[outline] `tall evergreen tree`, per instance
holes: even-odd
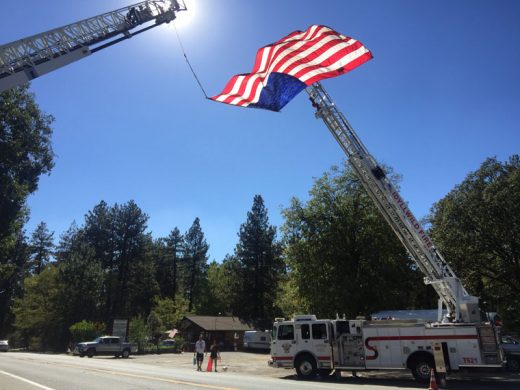
[[[26,267],[23,263],[27,262],[27,257],[23,253],[26,246],[24,238],[23,226],[26,221],[27,213],[26,201],[29,195],[37,190],[39,178],[42,174],[48,174],[53,166],[53,153],[51,145],[52,124],[53,120],[52,116],[43,113],[36,103],[34,95],[28,92],[28,85],[11,89],[0,93],[0,292],[0,337],[9,328],[11,321],[11,315],[10,304],[20,290]]]
[[[239,267],[239,285],[237,293],[234,297],[233,312],[240,317],[256,323],[260,326],[268,326],[277,314],[276,301],[277,285],[283,269],[280,246],[276,242],[276,228],[269,224],[267,210],[260,195],[255,195],[252,208],[247,214],[247,221],[241,225],[239,233],[239,241],[235,250],[235,254]]]
[[[94,258],[100,263],[105,275],[103,279],[104,301],[103,306],[105,311],[103,316],[105,321],[110,320],[113,316],[114,300],[117,278],[117,257],[115,225],[115,216],[114,209],[109,207],[105,201],[102,201],[85,215],[84,234],[83,240],[94,250]]]
[[[145,233],[148,218],[134,202],[130,201],[126,204],[109,207],[105,202],[101,202],[85,217],[84,238],[94,250],[96,260],[100,261],[102,268],[106,275],[104,280],[105,298],[105,322],[117,316],[128,316],[133,312],[132,304],[129,300],[129,282],[142,286],[144,279],[150,280],[149,272],[154,272],[147,262],[147,255],[150,244],[150,238]],[[148,307],[153,303],[148,296],[145,300]]]
[[[185,281],[184,285],[186,290],[185,292],[188,299],[188,311],[190,312],[195,309],[199,310],[203,309],[202,304],[205,298],[204,293],[207,292],[207,274],[208,270],[207,257],[207,252],[209,248],[201,228],[199,218],[197,217],[190,228],[185,234],[184,259],[183,259],[185,271],[184,275]]]
[[[167,246],[168,252],[171,257],[171,268],[170,266],[171,273],[168,275],[171,275],[171,291],[168,295],[175,301],[175,297],[179,290],[179,258],[182,254],[184,247],[184,238],[176,226],[170,233],[167,239]]]
[[[127,316],[133,313],[131,303],[128,298],[130,293],[129,286],[130,282],[142,285],[144,281],[142,271],[150,271],[150,268],[142,263],[150,264],[145,257],[148,240],[145,234],[147,224],[148,216],[139,208],[135,202],[131,201],[122,206],[114,205],[116,215],[117,259],[117,284],[115,304],[113,314],[116,316],[122,315]],[[151,306],[152,302],[150,300],[147,305]],[[148,274],[146,278],[150,278],[152,274]]]
[[[103,287],[105,274],[102,269],[101,262],[95,258],[95,251],[85,239],[83,230],[73,224],[66,232],[62,234],[56,250],[57,280],[62,287],[59,294],[60,310],[64,319],[64,325],[67,330],[69,326],[82,320],[99,321],[103,319],[104,310]]]
[[[31,261],[31,271],[36,274],[40,274],[44,266],[50,262],[53,251],[54,245],[53,239],[54,233],[49,231],[46,223],[42,221],[37,226],[32,234],[30,243]]]

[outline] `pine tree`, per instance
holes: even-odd
[[[209,246],[206,241],[200,226],[200,219],[196,218],[185,236],[184,258],[185,268],[185,283],[186,293],[188,300],[188,311],[190,312],[195,308],[200,306],[204,298],[203,294],[207,288],[207,274],[208,270],[207,257],[207,253]]]
[[[172,260],[171,263],[171,297],[174,301],[176,295],[179,290],[179,271],[178,273],[179,257],[182,253],[184,242],[184,238],[176,226],[170,233],[166,241],[169,254]]]
[[[238,290],[233,299],[233,312],[240,317],[255,323],[261,327],[265,324],[270,324],[276,315],[276,295],[278,282],[283,266],[280,247],[276,242],[276,228],[269,224],[267,210],[260,195],[255,195],[252,208],[247,215],[247,221],[241,225],[239,233],[239,242],[235,250],[235,256],[238,262],[239,282]]]
[[[30,243],[31,261],[31,271],[36,274],[40,274],[46,264],[50,262],[54,246],[53,240],[54,232],[49,231],[45,222],[40,222],[32,234]]]

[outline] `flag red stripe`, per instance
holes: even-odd
[[[320,43],[328,37],[335,34],[331,32],[326,34],[323,34],[316,38],[311,41],[306,42],[296,50],[287,53],[283,58],[283,60],[281,60],[273,67],[272,71],[277,71],[292,59],[296,57],[300,57],[304,52],[315,47],[318,51],[322,46],[330,45],[330,41],[320,46]],[[289,73],[290,69],[295,66],[292,64],[282,71],[285,73]],[[301,57],[299,61],[305,60],[303,59],[308,57]],[[309,53],[310,56],[314,53]]]
[[[348,72],[352,70],[373,58],[371,52],[366,52],[366,53],[352,61],[343,67],[345,69],[343,72],[339,72],[336,70],[320,74],[308,79],[306,82],[307,85],[310,85],[321,80],[328,78],[337,76]]]
[[[344,48],[345,43],[341,40],[335,39],[324,43],[320,46],[312,46],[316,49],[306,56],[300,58],[283,70],[284,73],[291,74],[298,78],[306,73],[305,70],[308,67],[318,67],[320,66],[325,67],[329,66],[343,57],[358,49],[361,44],[355,41],[351,44],[345,47]],[[329,57],[321,59],[320,63],[315,62],[320,56],[324,55],[327,51],[331,51]],[[308,63],[308,66],[293,73],[293,69],[307,65]],[[337,48],[337,51],[333,50]]]
[[[324,71],[331,67],[336,67],[337,69],[344,68],[345,65],[337,64],[340,60],[345,59],[346,61],[348,55],[359,49],[363,45],[359,44],[354,44],[341,48],[337,44],[331,47],[339,49],[338,51],[329,53],[328,57],[321,59],[322,62],[316,63],[316,61],[320,56],[324,55],[326,50],[312,53],[309,57],[305,58],[300,65],[308,65],[294,72],[289,71],[288,73],[304,81],[306,75],[311,72],[323,68]]]

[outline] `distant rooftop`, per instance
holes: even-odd
[[[218,316],[187,316],[183,317],[197,325],[201,328],[207,331],[246,331],[253,330],[255,329],[248,324],[242,321],[236,317]]]

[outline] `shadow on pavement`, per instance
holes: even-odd
[[[298,378],[296,374],[283,377],[280,379],[306,382],[329,383],[343,383],[352,385],[369,386],[388,386],[406,388],[428,389],[428,384],[420,383],[402,372],[396,373],[388,372],[386,375],[379,373],[375,375],[365,372],[356,377],[352,376],[343,376],[338,378],[333,375],[326,377],[317,376],[315,380],[303,380]],[[449,377],[446,389],[467,390],[520,390],[520,374],[495,373],[495,374],[458,373]]]

